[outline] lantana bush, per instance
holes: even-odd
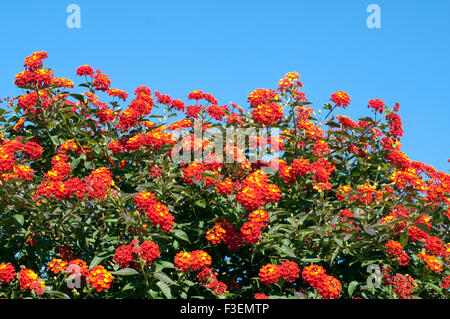
[[[403,130],[399,102],[390,107],[377,97],[362,106],[355,106],[345,91],[334,92],[321,109],[313,108],[307,98],[298,72],[287,73],[273,89],[256,89],[248,95],[248,106],[220,103],[212,94],[198,90],[178,99],[143,85],[129,93],[112,87],[108,75],[88,65],[79,66],[73,75],[77,82],[56,75],[53,70],[43,64],[48,54],[42,50],[26,57],[23,70],[15,76],[14,84],[23,91],[19,97],[4,97],[0,111],[0,298],[290,298],[294,299],[377,298],[448,298],[450,285],[448,232],[449,222],[450,175],[421,162],[412,160],[400,149]],[[345,108],[365,108],[368,116],[357,120],[337,114]]]

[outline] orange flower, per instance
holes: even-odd
[[[102,290],[109,289],[114,278],[103,266],[99,265],[93,268],[89,273],[89,275],[87,279],[87,282],[91,284],[91,285],[97,292],[101,292]]]

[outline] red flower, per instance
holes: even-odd
[[[110,89],[111,82],[109,77],[105,74],[104,74],[99,70],[97,70],[97,73],[93,76],[94,78],[93,85],[97,90],[104,91],[108,91],[109,87]]]
[[[344,109],[350,104],[351,100],[350,97],[346,92],[342,91],[338,91],[338,92],[333,93],[330,98],[331,101],[335,103],[336,103],[336,107],[340,107],[341,105]]]
[[[8,263],[0,263],[0,284],[7,284],[8,282],[15,281],[16,273],[13,265]]]
[[[279,279],[280,274],[278,266],[274,264],[269,263],[261,267],[259,274],[260,281],[266,285],[268,285],[277,282]]]
[[[80,76],[87,75],[92,77],[94,74],[94,70],[91,66],[87,65],[83,65],[79,67],[78,67],[76,71],[77,75]]]
[[[382,113],[384,109],[385,105],[385,103],[380,99],[373,99],[368,102],[368,108],[371,108],[375,110],[375,112],[377,112]]]

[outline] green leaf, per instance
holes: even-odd
[[[348,287],[348,291],[349,297],[352,297],[353,293],[355,289],[359,284],[359,282],[357,281],[354,281],[350,282],[350,283]]]
[[[201,199],[196,201],[195,200],[194,205],[195,205],[202,208],[206,208],[206,204],[205,200]]]
[[[94,257],[91,262],[89,266],[89,269],[91,269],[99,264],[105,259],[111,256],[112,256],[112,254],[108,252],[107,254],[100,254]]]
[[[403,248],[407,245],[409,239],[409,235],[408,237],[407,233],[403,232],[404,233],[401,233],[399,238],[399,242]]]
[[[113,275],[124,276],[136,275],[140,273],[134,269],[130,268],[124,268],[114,272],[111,272]]]
[[[154,275],[155,278],[167,284],[178,285],[173,280],[164,273],[162,272],[155,272]]]
[[[70,96],[83,103],[84,103],[84,96],[81,94],[69,94]]]
[[[426,288],[435,290],[440,293],[442,293],[442,288],[439,287],[429,282],[425,283],[425,286]]]
[[[293,250],[288,247],[284,246],[280,246],[282,247],[277,247],[277,251],[278,250],[283,253],[290,257],[294,258],[298,258],[297,257]]]
[[[16,214],[13,216],[16,221],[22,226],[23,226],[24,222],[24,218],[23,216],[19,214]]]
[[[189,239],[187,233],[182,230],[178,229],[174,229],[176,230],[173,230],[174,237],[176,237],[178,239],[185,241],[189,243],[191,243]]]
[[[164,295],[167,299],[171,299],[172,297],[170,287],[165,283],[161,281],[158,281],[156,284],[160,289]]]

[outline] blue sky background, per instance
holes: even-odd
[[[382,98],[390,107],[398,100],[405,128],[403,151],[413,160],[422,161],[448,173],[450,153],[449,130],[450,108],[448,104],[450,85],[450,0],[377,0],[367,1],[359,0],[275,1],[231,0],[147,1],[76,0],[32,1],[18,0],[0,4],[0,37],[2,44],[0,55],[0,97],[21,94],[13,85],[14,76],[23,69],[23,59],[34,51],[45,50],[50,55],[45,63],[56,70],[56,75],[76,80],[75,71],[79,65],[88,64],[110,75],[113,87],[123,89],[131,93],[138,85],[147,85],[152,89],[185,100],[187,93],[198,88],[211,93],[223,104],[231,101],[246,107],[247,94],[257,88],[276,88],[279,79],[287,72],[296,71],[300,73],[308,99],[318,108],[327,102],[332,92],[343,90],[349,93],[353,102],[344,114],[353,118],[369,115],[366,102],[373,98]],[[373,3],[381,7],[381,29],[370,29],[366,26],[367,6]],[[68,29],[66,7],[73,2],[81,7],[81,29]]]

